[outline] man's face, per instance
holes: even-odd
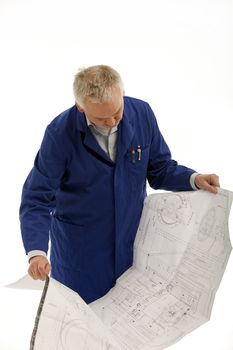
[[[100,103],[96,103],[92,102],[86,98],[83,101],[83,108],[77,104],[78,111],[84,112],[87,117],[91,122],[97,126],[105,127],[108,128],[112,128],[118,125],[123,115],[123,106],[124,108],[123,99],[123,95],[121,89],[117,86],[113,91],[111,100],[106,102]]]

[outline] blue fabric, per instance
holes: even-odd
[[[76,105],[67,110],[54,119],[47,127],[40,149],[35,159],[35,163],[24,184],[20,211],[21,231],[26,253],[32,250],[42,250],[47,252],[48,248],[49,236],[51,241],[51,253],[50,257],[52,269],[51,276],[79,293],[84,300],[88,303],[104,295],[114,284],[117,278],[132,265],[133,253],[133,245],[139,222],[146,192],[146,178],[152,188],[177,191],[192,190],[190,183],[190,177],[194,170],[177,164],[171,157],[171,153],[160,132],[153,112],[146,102],[130,97],[124,97],[124,110],[123,117],[118,127],[117,157],[116,164],[112,162],[95,140],[86,123],[85,115],[77,110]],[[138,160],[138,152],[132,157],[132,148],[137,149],[140,144],[142,160]]]

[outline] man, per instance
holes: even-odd
[[[123,84],[119,74],[111,67],[100,65],[81,70],[75,77],[74,84],[75,105],[58,116],[48,125],[33,167],[24,184],[20,212],[21,228],[24,245],[30,264],[28,271],[32,278],[44,280],[51,269],[51,276],[79,293],[84,300],[88,303],[100,298],[114,286],[116,279],[132,265],[134,241],[138,226],[146,193],[146,178],[152,188],[176,191],[189,190],[200,188],[216,193],[219,186],[218,177],[214,174],[197,174],[194,170],[177,164],[171,157],[170,151],[160,132],[154,115],[148,103],[134,98],[124,96]],[[50,264],[46,257],[49,239],[51,243]]]

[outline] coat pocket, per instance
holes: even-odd
[[[130,184],[131,189],[134,190],[139,190],[144,188],[146,183],[147,170],[149,158],[149,146],[145,146],[147,147],[142,148],[141,147],[139,151],[137,148],[129,150],[126,154],[126,163],[125,161],[127,173]]]
[[[86,264],[85,245],[85,241],[86,237],[84,227],[83,225],[79,225],[68,223],[56,218],[53,218],[53,223],[51,229],[51,256],[53,259],[54,263],[58,263],[63,266],[67,268],[76,270],[81,271],[85,269]]]

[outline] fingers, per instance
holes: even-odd
[[[31,259],[30,264],[28,270],[29,275],[34,279],[37,280],[39,279],[43,281],[46,279],[51,269],[50,265],[46,257],[38,256]]]
[[[210,174],[203,178],[203,189],[213,193],[217,193],[218,192],[217,187],[217,176],[214,174]]]
[[[211,176],[211,180],[214,186],[219,187],[220,187],[219,177],[215,174],[213,174],[209,175]]]
[[[205,190],[206,190],[212,193],[217,193],[218,191],[219,186],[220,188],[219,177],[215,174],[198,174],[195,179],[195,184],[196,184],[198,188]]]
[[[46,277],[50,272],[51,268],[49,263],[47,263],[47,265],[45,267],[45,271]]]
[[[213,193],[217,193],[218,191],[218,187],[220,187],[219,181],[219,177],[215,174],[210,174],[207,178],[207,184],[206,186],[208,191],[212,192]]]
[[[212,193],[216,193],[214,194],[218,193],[218,190],[216,186],[210,185],[207,183],[203,186],[203,189]]]

